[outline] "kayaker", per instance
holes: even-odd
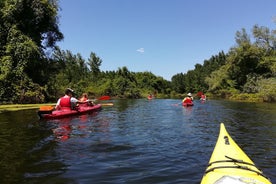
[[[88,99],[88,97],[87,93],[83,93],[80,99],[79,100],[80,102],[87,103],[87,105],[92,106],[94,105],[94,103]]]
[[[193,94],[189,93],[188,92],[187,97],[184,98],[182,102],[185,103],[192,103],[193,99],[192,95]]]
[[[202,94],[200,100],[206,100],[206,95]]]
[[[80,99],[81,102],[86,102],[88,100],[88,96],[87,93],[83,93],[81,98]]]
[[[56,105],[55,109],[60,110],[60,109],[65,110],[69,110],[74,109],[77,105],[77,103],[88,103],[86,102],[82,102],[77,99],[73,97],[74,92],[75,91],[69,88],[68,87],[65,91],[65,95],[58,100]]]

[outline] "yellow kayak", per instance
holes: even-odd
[[[209,162],[208,166],[202,179],[201,184],[225,184],[223,183],[240,184],[271,184],[270,180],[262,173],[262,171],[257,168],[253,162],[245,153],[235,142],[230,136],[225,128],[224,124],[221,122],[220,128],[220,132],[218,137],[217,142]]]

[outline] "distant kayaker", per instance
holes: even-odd
[[[77,99],[73,97],[74,92],[75,91],[69,88],[68,87],[65,91],[65,95],[58,100],[56,105],[55,109],[60,110],[60,109],[65,110],[69,110],[74,109],[77,105],[77,103],[88,103],[86,102],[82,102]]]
[[[204,100],[202,101],[206,100],[206,95],[202,94],[200,100]]]
[[[150,100],[153,99],[154,96],[150,93],[147,98]]]
[[[189,93],[188,92],[187,97],[184,98],[182,102],[185,103],[192,103],[193,99],[192,95],[193,94]]]

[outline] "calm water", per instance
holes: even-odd
[[[113,101],[114,107],[105,107],[100,111],[92,114],[72,117],[67,119],[43,121],[38,120],[35,110],[0,113],[0,183],[71,183],[75,184],[100,183],[199,183],[209,160],[218,135],[220,122],[224,122],[227,129],[234,139],[271,180],[276,184],[276,104],[260,104],[210,100],[203,104],[197,101],[194,107],[186,108],[179,105],[180,100],[163,100],[155,99],[151,101],[144,100],[123,100]]]

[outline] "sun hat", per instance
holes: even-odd
[[[192,94],[190,93],[186,94],[189,96],[192,96]]]
[[[73,94],[75,94],[74,90],[70,88],[67,88],[65,92],[65,94],[68,94],[69,92]]]

